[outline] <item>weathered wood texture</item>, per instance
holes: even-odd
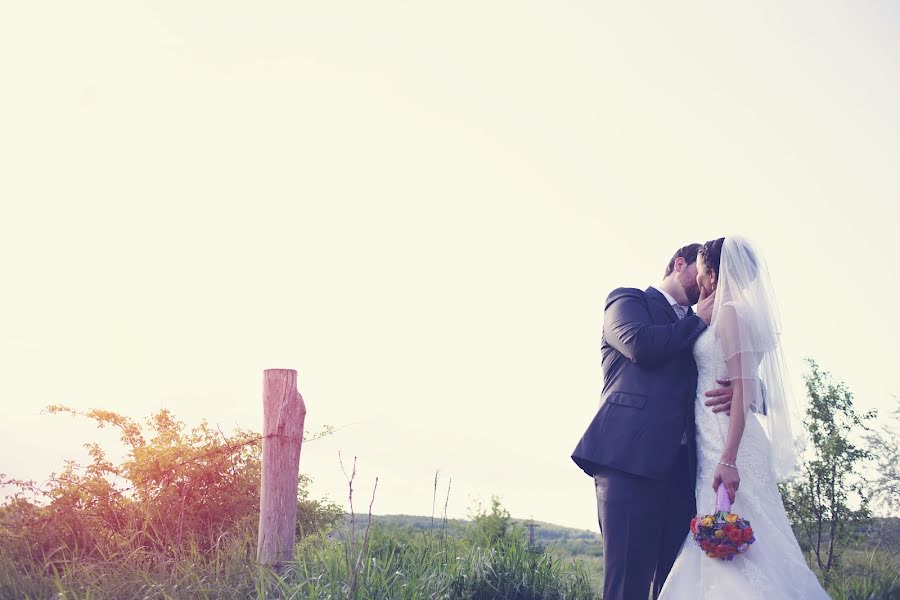
[[[262,465],[257,560],[261,563],[278,567],[293,558],[294,553],[296,526],[299,466],[306,410],[303,398],[297,390],[297,371],[290,369],[269,369],[264,371],[264,424],[262,446]]]

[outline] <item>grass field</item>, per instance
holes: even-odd
[[[474,544],[465,537],[466,521],[439,522],[426,529],[427,517],[376,517],[365,549],[361,530],[352,539],[346,526],[326,534],[308,535],[297,544],[296,559],[277,571],[254,564],[255,543],[251,532],[223,537],[206,555],[191,546],[168,555],[138,551],[100,559],[57,561],[49,555],[44,562],[21,563],[0,549],[0,599],[74,599],[125,598],[156,599],[192,598],[217,599],[272,598],[384,598],[559,599],[574,600],[598,598],[602,577],[602,556],[594,548],[592,553],[572,553],[573,543],[592,533],[541,524],[538,541],[543,551],[530,548],[521,530],[487,547]],[[842,567],[826,581],[834,600],[900,599],[900,559],[893,549],[848,550]]]

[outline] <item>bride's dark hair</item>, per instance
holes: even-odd
[[[722,249],[726,238],[722,238],[708,241],[702,245],[698,251],[698,256],[701,256],[707,273],[715,273],[718,278],[719,275]],[[755,280],[758,270],[758,258],[749,247],[744,247],[744,256],[747,260],[748,269],[747,273],[749,280]]]
[[[701,246],[697,254],[702,257],[704,265],[708,274],[714,272],[718,277],[720,264],[722,247],[724,243],[725,237],[708,241]]]

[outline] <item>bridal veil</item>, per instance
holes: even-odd
[[[721,360],[716,364],[724,364],[727,372],[723,375],[742,390],[745,410],[750,418],[755,413],[764,427],[771,444],[771,453],[774,473],[778,481],[785,481],[795,469],[796,455],[791,423],[799,420],[797,405],[790,387],[780,339],[781,321],[766,262],[756,247],[742,236],[725,237],[722,247],[712,320],[712,326],[720,342]]]

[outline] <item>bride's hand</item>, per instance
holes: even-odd
[[[715,290],[710,295],[706,295],[705,291],[701,290],[701,295],[697,305],[696,314],[698,316],[708,325],[710,325],[716,296]]]
[[[732,503],[734,502],[740,482],[740,476],[736,468],[718,464],[715,471],[712,486],[713,490],[717,492],[720,483],[724,484]]]

